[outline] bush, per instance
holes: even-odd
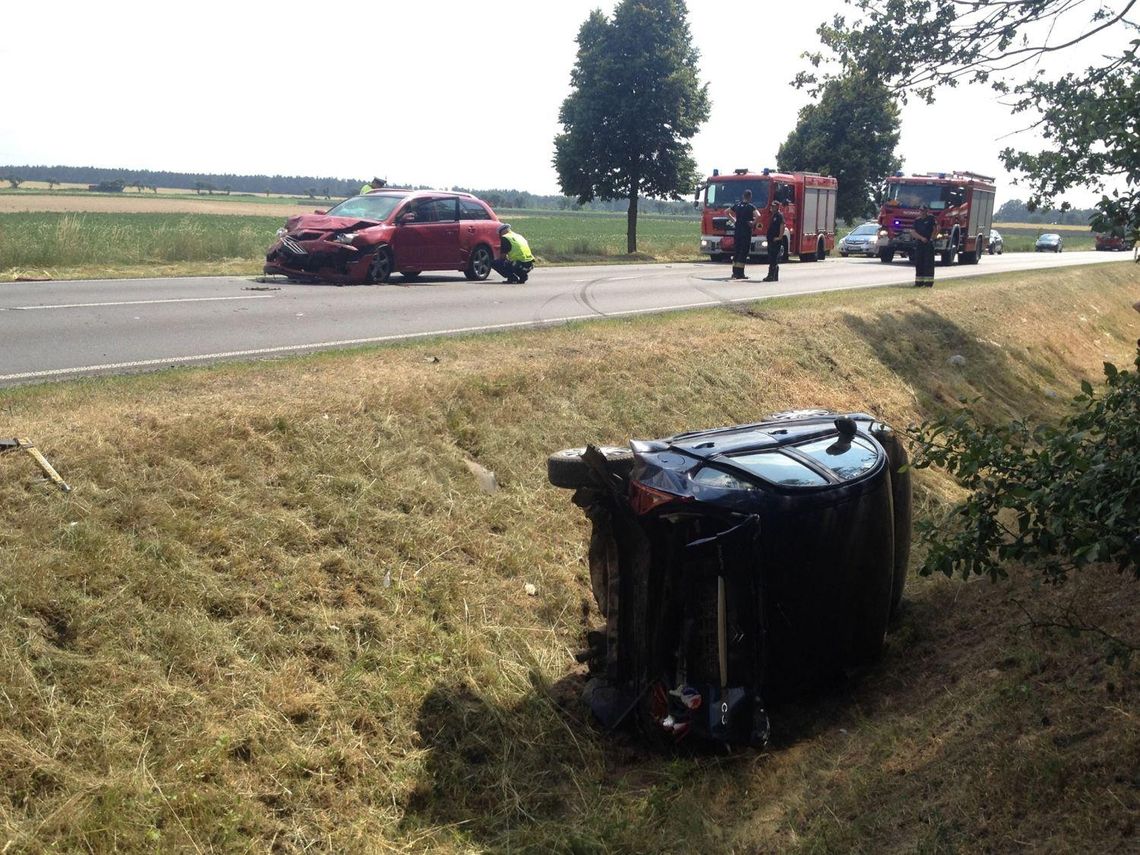
[[[948,470],[969,493],[942,518],[931,517],[917,523],[919,537],[929,548],[919,573],[960,574],[963,578],[984,574],[995,580],[1007,576],[1005,566],[1013,561],[1039,568],[1045,580],[1060,585],[1075,568],[1105,561],[1140,577],[1140,441],[1140,341],[1134,371],[1120,371],[1112,363],[1104,363],[1105,387],[1098,391],[1086,380],[1072,402],[1073,411],[1055,426],[1016,421],[1000,427],[980,423],[971,401],[956,413],[908,429],[915,446],[912,467],[921,468],[937,465]]]

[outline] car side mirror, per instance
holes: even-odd
[[[397,220],[397,224],[401,225],[414,222],[416,221],[416,215],[413,211],[400,215]]]

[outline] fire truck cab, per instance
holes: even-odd
[[[927,205],[937,222],[934,238],[934,246],[942,265],[951,265],[957,257],[964,264],[977,264],[987,248],[992,224],[995,191],[994,178],[969,172],[930,173],[905,176],[900,172],[888,179],[879,216],[878,257],[883,263],[890,263],[897,253],[911,258],[916,242],[911,230],[923,204]]]
[[[731,175],[721,175],[718,169],[697,188],[693,205],[702,211],[700,251],[716,262],[731,258],[735,248],[729,209],[742,198],[745,190],[752,190],[752,202],[760,211],[760,219],[753,232],[749,254],[767,257],[771,250],[766,235],[771,216],[770,201],[776,199],[785,220],[784,233],[775,249],[783,260],[794,254],[802,261],[821,261],[833,250],[835,242],[835,199],[837,191],[837,179],[812,172],[781,173],[765,168],[759,173],[737,168]]]

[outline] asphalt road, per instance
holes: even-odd
[[[780,296],[913,283],[913,268],[901,261],[887,266],[874,259],[834,258],[818,263],[791,262],[782,266],[780,283],[761,283],[766,265],[749,266],[750,281],[732,282],[729,264],[691,263],[537,268],[526,285],[506,285],[495,273],[485,282],[467,282],[460,273],[427,275],[404,285],[396,274],[388,285],[344,287],[292,283],[282,279],[219,277],[0,283],[0,387],[89,375],[154,370],[176,365],[255,359],[420,337],[553,325],[577,320],[707,307]],[[1091,252],[1053,254],[1023,253],[984,257],[978,266],[937,267],[936,282],[989,273],[1131,260],[1123,254]]]

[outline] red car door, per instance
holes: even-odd
[[[392,240],[397,270],[423,270],[456,269],[460,267],[458,210],[456,197],[428,197],[414,200],[397,218],[397,228]]]

